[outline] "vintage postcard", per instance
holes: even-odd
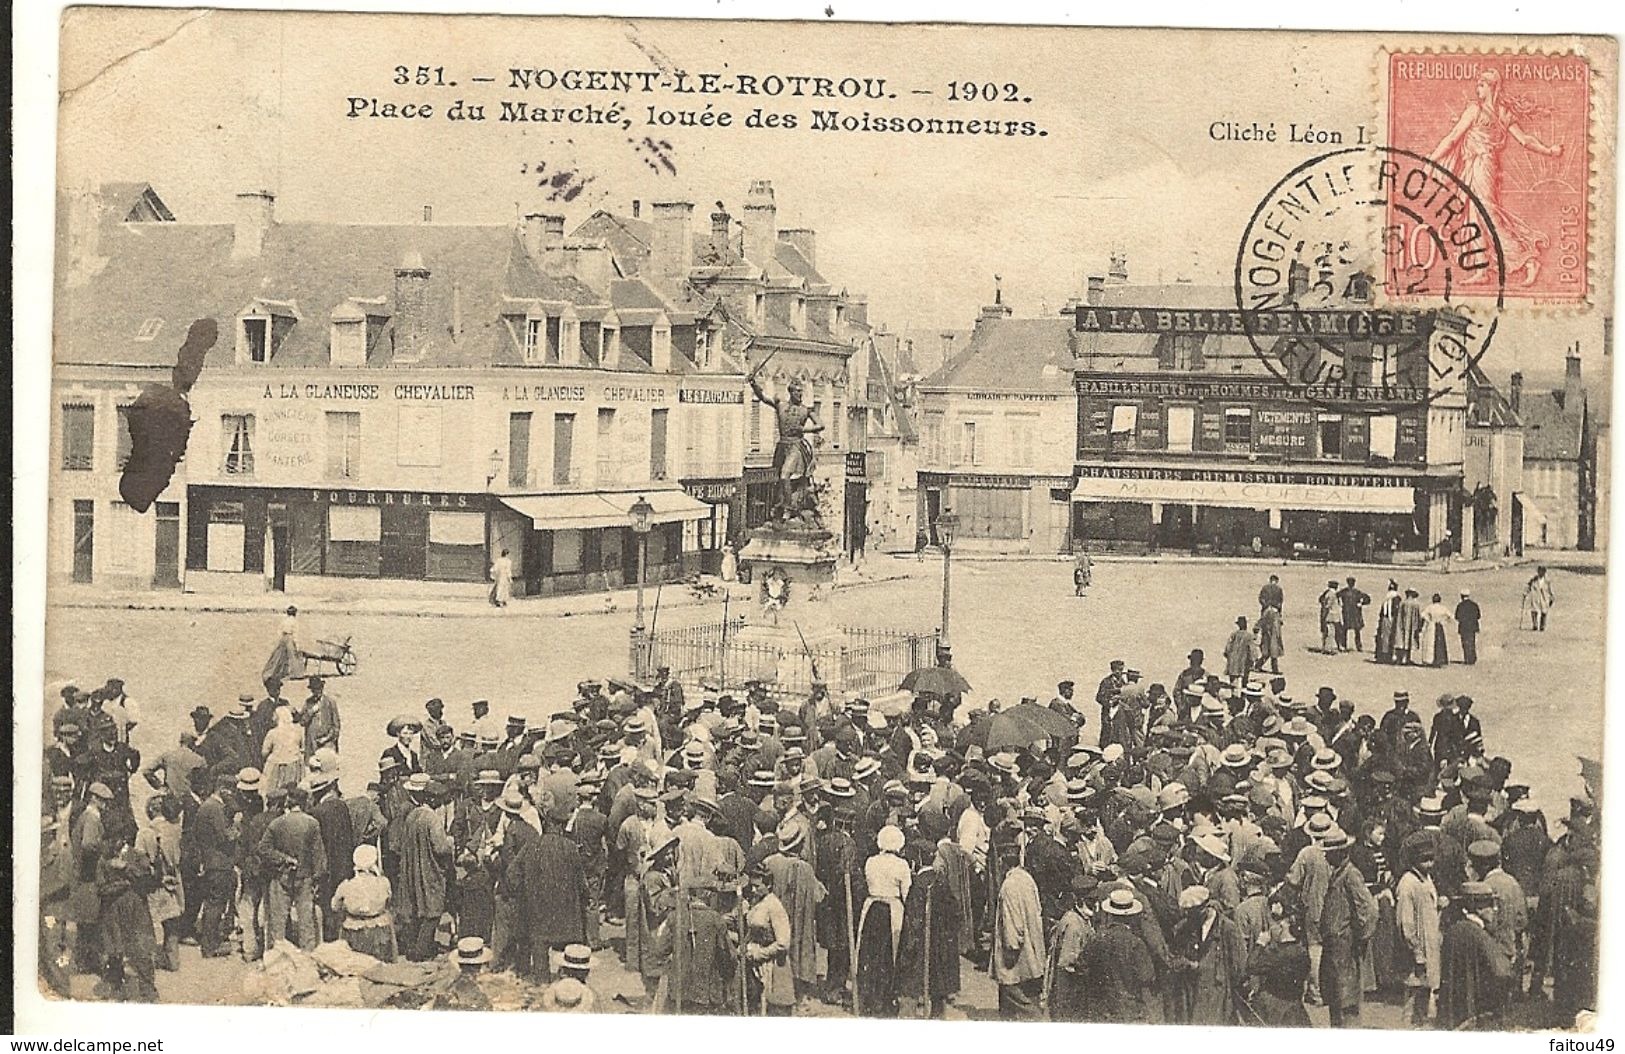
[[[18,684],[27,832],[17,936],[25,978],[55,1007],[93,1003],[1506,1031],[1590,1029],[1599,1012],[1600,882],[1619,54],[1613,38],[72,8],[63,15],[48,407],[46,579],[44,683]]]

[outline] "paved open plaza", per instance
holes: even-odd
[[[1362,587],[1378,595],[1388,578],[1380,569],[1253,563],[1123,561],[1099,563],[1086,598],[1073,596],[1070,564],[1064,562],[955,559],[950,630],[954,661],[972,683],[974,700],[1013,703],[1028,695],[1047,701],[1059,680],[1074,679],[1088,692],[1114,658],[1124,658],[1152,680],[1171,684],[1191,646],[1219,659],[1233,615],[1256,614],[1257,589],[1271,572],[1280,575],[1286,596],[1284,674],[1294,692],[1308,696],[1327,684],[1371,713],[1386,709],[1394,689],[1406,689],[1425,711],[1442,691],[1474,696],[1490,753],[1511,758],[1516,780],[1532,785],[1532,796],[1554,819],[1581,788],[1576,754],[1597,755],[1602,732],[1605,579],[1599,574],[1554,571],[1557,602],[1547,633],[1532,633],[1519,622],[1520,596],[1532,568],[1525,566],[1450,573],[1421,568],[1398,574],[1400,585],[1452,598],[1469,588],[1485,612],[1478,665],[1437,668],[1379,666],[1367,653],[1320,654],[1314,600],[1329,579],[1355,575]],[[352,792],[374,777],[370,763],[389,743],[384,726],[393,714],[419,711],[430,696],[444,697],[453,723],[467,721],[470,700],[489,697],[498,716],[516,712],[534,721],[569,704],[577,680],[623,674],[633,608],[618,594],[611,610],[560,617],[543,604],[517,604],[503,611],[438,604],[432,613],[351,613],[318,603],[301,610],[302,632],[311,638],[350,636],[360,661],[356,675],[332,683],[343,717],[343,783]],[[222,713],[242,691],[255,689],[280,620],[271,612],[55,608],[48,628],[47,679],[93,683],[121,675],[142,713],[133,741],[145,752],[166,749],[190,723],[186,714],[201,701]],[[879,558],[864,570],[881,581],[841,588],[828,600],[838,622],[928,630],[940,621],[941,558],[930,554],[924,560]],[[163,1001],[239,1002],[248,968],[235,956],[206,963],[188,946],[177,971],[156,977]],[[607,948],[598,953],[593,982],[614,1004],[605,1010],[631,1012],[644,995],[638,978]],[[997,988],[985,974],[968,970],[951,1016],[997,1017]],[[671,604],[662,616],[672,627],[722,618],[719,604]],[[1367,1009],[1372,1024],[1403,1025],[1400,1007],[1378,1003]],[[75,977],[76,995],[91,996],[94,977]],[[814,1000],[802,1012],[839,1013]]]
[[[1532,566],[1446,573],[1420,568],[1395,572],[1401,587],[1441,593],[1452,608],[1460,589],[1470,589],[1485,613],[1477,666],[1461,665],[1454,641],[1449,669],[1382,666],[1370,660],[1376,603],[1389,576],[1383,569],[1324,565],[1137,561],[1098,563],[1086,598],[1073,597],[1070,563],[954,558],[950,634],[955,666],[971,681],[975,700],[1050,699],[1059,680],[1071,678],[1090,691],[1116,657],[1144,671],[1147,680],[1171,685],[1191,647],[1204,648],[1212,670],[1237,615],[1257,615],[1256,593],[1270,573],[1280,574],[1285,595],[1283,671],[1294,694],[1307,695],[1328,684],[1372,714],[1387,709],[1394,690],[1409,690],[1424,715],[1445,691],[1474,696],[1491,754],[1507,755],[1537,802],[1555,815],[1581,787],[1575,756],[1599,754],[1602,733],[1606,587],[1603,575],[1553,571],[1557,604],[1545,634],[1520,628],[1520,598]],[[531,615],[524,601],[485,617],[413,617],[405,600],[400,615],[352,614],[306,606],[299,615],[304,638],[352,637],[359,671],[328,686],[341,705],[345,759],[373,759],[390,743],[383,726],[394,713],[419,712],[427,698],[442,697],[452,724],[466,723],[472,699],[489,698],[494,713],[538,719],[567,706],[580,679],[625,675],[633,610],[623,591],[613,612],[560,618]],[[72,677],[84,685],[120,675],[143,712],[135,743],[143,749],[167,748],[190,723],[187,713],[200,701],[223,713],[242,691],[258,691],[261,669],[278,636],[279,614],[57,608],[47,620],[47,684]],[[907,577],[841,589],[830,600],[836,620],[852,624],[929,630],[940,622],[941,558],[872,559],[869,570]],[[1320,655],[1315,599],[1328,580],[1352,575],[1372,597],[1365,654]],[[669,606],[658,628],[722,619],[721,601],[709,606]],[[470,601],[462,615],[489,611]]]

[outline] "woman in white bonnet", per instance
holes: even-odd
[[[377,848],[368,842],[356,847],[352,856],[354,875],[339,884],[332,897],[332,909],[343,917],[342,930],[345,942],[354,950],[386,962],[393,962],[397,957],[397,945],[390,905],[392,891],[390,881],[382,875]]]

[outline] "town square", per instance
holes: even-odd
[[[1443,38],[883,26],[570,20],[90,10],[63,19],[65,61],[107,68],[63,95],[48,389],[29,471],[43,528],[22,564],[44,584],[42,675],[18,678],[27,882],[37,885],[16,935],[51,1006],[315,1009],[520,1012],[1496,1032],[1591,1030],[1601,1007],[1604,732],[1611,490],[1612,200],[1614,40],[1556,37],[1439,59]],[[186,115],[167,136],[129,138],[132,98]],[[1049,32],[1100,61],[1044,60]],[[115,58],[126,33],[151,45]]]

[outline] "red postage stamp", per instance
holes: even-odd
[[[1584,301],[1588,295],[1590,65],[1583,57],[1568,55],[1395,52],[1389,56],[1388,145],[1431,159],[1446,168],[1473,192],[1495,229],[1503,255],[1504,297],[1548,301]],[[1463,297],[1500,293],[1488,284],[1480,291],[1467,286],[1456,291]],[[1424,254],[1432,250],[1426,238],[1417,237],[1414,251]]]

